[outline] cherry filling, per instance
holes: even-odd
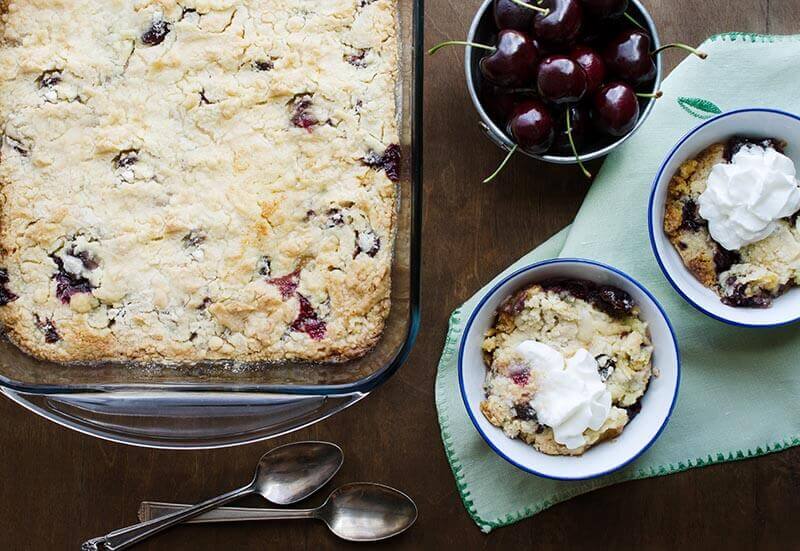
[[[606,381],[611,375],[616,366],[616,362],[609,356],[605,354],[602,354],[595,357],[598,367],[598,372],[602,380]]]
[[[56,263],[58,270],[52,277],[56,282],[56,296],[65,304],[69,304],[73,295],[80,293],[90,293],[93,287],[90,281],[82,276],[76,275],[66,271],[63,261],[59,256],[51,255],[52,260]],[[83,252],[75,254],[68,252],[68,254],[80,259],[84,267],[90,270],[95,269],[98,265],[85,250]]]
[[[537,434],[541,434],[544,430],[544,426],[540,423],[539,423],[537,415],[534,409],[528,403],[523,403],[519,404],[514,404],[513,409],[515,418],[524,421],[530,421],[538,424],[537,425],[534,432]]]
[[[119,169],[123,169],[128,168],[132,166],[138,162],[138,151],[133,149],[129,150],[125,150],[121,151],[116,155],[112,161],[115,168]]]
[[[258,274],[264,276],[269,277],[271,274],[271,259],[267,256],[263,256],[259,258],[256,267]]]
[[[184,247],[188,248],[193,247],[197,247],[201,244],[206,240],[206,236],[203,232],[196,230],[192,230],[182,238],[182,242]]]
[[[780,153],[784,153],[784,148],[781,142],[772,138],[752,138],[740,136],[735,136],[726,143],[724,154],[724,158],[730,163],[734,155],[745,146],[756,146],[765,149],[773,149]]]
[[[73,251],[69,253],[73,256],[80,259],[85,269],[92,270],[96,269],[99,265],[95,259],[91,255],[88,251],[82,251],[78,253],[74,253],[74,248]]]
[[[367,65],[365,58],[367,50],[361,49],[355,54],[345,56],[345,60],[350,64],[357,68],[365,68]]]
[[[590,281],[580,280],[556,279],[542,283],[543,288],[559,292],[566,292],[577,298],[585,300],[612,317],[621,317],[632,314],[634,306],[634,301],[628,293],[616,287],[605,285],[598,285]]]
[[[330,228],[345,225],[344,216],[340,209],[334,207],[329,209],[326,213],[327,217],[326,227]]]
[[[384,171],[389,179],[395,182],[399,180],[401,153],[400,146],[396,144],[390,144],[384,151],[382,155],[378,155],[375,151],[371,151],[362,159],[362,163],[369,167]]]
[[[9,279],[7,271],[5,268],[0,268],[0,306],[3,306],[18,299],[18,296],[14,293],[9,290],[7,286]]]
[[[287,300],[294,295],[299,285],[300,269],[298,269],[288,274],[280,277],[267,279],[267,282],[278,287],[280,293],[283,299]]]
[[[696,203],[693,199],[689,199],[683,204],[682,211],[682,215],[681,228],[692,231],[696,231],[707,225],[707,223],[704,219],[700,217],[698,205]]]
[[[615,287],[609,286],[601,286],[598,289],[594,302],[600,309],[611,315],[619,316],[630,314],[634,306],[633,298],[627,293]]]
[[[326,332],[326,323],[320,319],[317,313],[307,298],[301,294],[297,292],[300,276],[300,270],[299,268],[292,272],[281,277],[267,279],[267,282],[277,286],[283,299],[287,300],[293,296],[297,297],[299,304],[299,312],[297,317],[289,327],[293,331],[307,333],[312,340],[322,340]]]
[[[514,383],[520,386],[524,386],[528,384],[529,380],[530,374],[528,370],[524,370],[519,372],[518,372],[511,375],[511,378]]]
[[[321,340],[325,337],[326,327],[325,322],[319,319],[311,304],[303,295],[298,293],[297,296],[300,308],[298,316],[290,326],[293,331],[302,332],[307,333],[312,340]]]
[[[163,20],[161,19],[157,19],[152,23],[150,28],[141,35],[141,41],[145,44],[152,46],[162,43],[166,36],[171,31],[171,25]]]
[[[624,407],[628,415],[628,420],[629,424],[641,411],[642,407],[641,397],[635,403],[630,406]]]
[[[634,403],[628,406],[618,406],[627,411],[628,417],[628,421],[629,423],[641,412],[642,408],[642,399],[646,393],[649,387],[650,381],[649,379],[645,387],[644,391]]]
[[[22,156],[26,158],[29,154],[29,151],[21,141],[5,134],[5,142],[15,151]]]
[[[93,287],[89,281],[82,277],[76,277],[71,274],[64,272],[60,270],[54,277],[56,281],[56,296],[65,304],[69,304],[73,295],[81,293],[90,293]]]
[[[45,71],[37,80],[40,89],[45,88],[52,88],[61,82],[61,73],[57,70],[51,70],[49,71]]]
[[[307,94],[296,97],[294,102],[292,115],[290,121],[296,127],[306,129],[310,134],[312,131],[312,127],[319,123],[318,119],[312,114],[309,111],[312,104],[312,96]]]
[[[521,403],[513,406],[515,417],[521,420],[539,422],[535,411],[528,403]]]
[[[746,295],[747,285],[743,283],[737,283],[735,277],[732,276],[727,278],[726,283],[729,287],[725,294],[721,299],[723,303],[730,306],[741,307],[766,308],[770,306],[773,298],[765,294],[759,294],[750,296]]]
[[[38,315],[34,314],[36,326],[44,333],[46,343],[51,344],[59,341],[61,338],[58,332],[57,332],[55,324],[53,320],[49,318],[41,319]]]
[[[380,238],[372,230],[366,229],[368,230],[356,231],[355,234],[356,247],[354,257],[363,252],[364,253],[371,257],[375,257],[380,249]]]
[[[524,289],[520,291],[504,300],[499,309],[499,311],[511,316],[515,316],[523,310],[526,297],[526,290]]]
[[[714,254],[713,259],[715,266],[715,268],[718,274],[726,271],[741,260],[740,254],[736,251],[729,251],[720,246],[719,246]]]

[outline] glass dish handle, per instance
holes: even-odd
[[[257,392],[202,392],[162,390],[144,391],[115,390],[107,392],[39,395],[17,393],[8,389],[1,389],[12,399],[54,421],[85,433],[114,441],[143,446],[179,449],[197,449],[230,445],[240,441],[243,434],[249,435],[248,441],[257,441],[278,436],[328,417],[363,398],[365,393],[321,395],[280,394]]]

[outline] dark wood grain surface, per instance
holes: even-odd
[[[420,336],[408,363],[386,384],[360,403],[329,420],[278,441],[325,438],[343,445],[347,462],[335,481],[377,480],[403,489],[415,499],[421,512],[418,523],[410,532],[382,546],[423,549],[476,548],[516,549],[601,547],[627,549],[636,545],[651,548],[798,548],[797,527],[800,516],[800,448],[757,459],[699,469],[663,478],[631,482],[582,496],[487,536],[479,532],[463,508],[441,446],[433,396],[435,370],[450,311],[496,273],[569,222],[577,210],[588,186],[576,170],[558,169],[518,156],[493,186],[480,185],[479,178],[492,170],[502,155],[481,135],[463,82],[462,51],[453,49],[426,60],[425,94],[423,308]],[[12,550],[75,549],[85,539],[133,522],[141,498],[193,502],[246,482],[259,455],[274,444],[262,443],[228,450],[178,453],[140,449],[98,441],[54,425],[5,400],[0,401],[0,548]],[[682,40],[695,45],[712,33],[734,30],[779,33],[800,32],[799,0],[645,0],[665,41]],[[179,527],[143,545],[140,549],[201,550],[232,549],[326,549],[341,546],[317,523],[297,522],[247,525]],[[427,46],[447,38],[463,38],[478,1],[428,0],[425,21]],[[673,68],[682,55],[669,52],[666,67]]]

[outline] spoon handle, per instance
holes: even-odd
[[[314,517],[315,509],[275,509],[244,507],[220,507],[197,516],[185,522],[193,523],[231,522],[261,520],[284,520],[310,518]],[[149,521],[177,511],[185,510],[190,505],[159,502],[143,501],[140,506],[138,516],[141,521]]]
[[[207,511],[233,501],[254,492],[252,485],[243,487],[192,506],[188,506],[164,516],[152,520],[113,531],[104,536],[94,538],[83,543],[81,547],[81,551],[116,551],[130,546],[172,526],[202,514]]]

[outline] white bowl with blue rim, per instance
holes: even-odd
[[[655,441],[664,429],[675,405],[680,381],[680,358],[675,334],[663,309],[649,291],[630,276],[610,266],[584,259],[565,259],[544,261],[521,268],[496,283],[481,300],[470,316],[463,331],[458,354],[458,371],[461,394],[468,413],[475,427],[490,447],[504,459],[522,470],[543,477],[562,480],[577,480],[595,478],[612,472],[630,463],[646,451]],[[584,279],[598,284],[615,286],[630,294],[640,311],[641,318],[647,322],[654,349],[653,358],[654,374],[642,399],[641,412],[627,425],[618,437],[595,445],[580,456],[553,456],[542,453],[519,439],[511,439],[499,428],[491,424],[480,411],[480,404],[485,398],[484,383],[487,371],[481,347],[485,332],[493,325],[498,308],[505,299],[526,286],[553,278]]]
[[[654,181],[649,203],[648,218],[650,238],[653,252],[663,273],[678,293],[693,306],[710,317],[733,325],[751,327],[773,327],[800,321],[800,288],[793,288],[783,295],[776,298],[769,308],[735,307],[723,304],[715,292],[701,284],[687,268],[664,232],[663,223],[669,182],[682,163],[696,156],[713,143],[723,142],[734,136],[774,138],[788,142],[785,152],[800,170],[800,116],[775,109],[759,108],[749,108],[726,112],[703,122],[683,136],[665,158]]]

